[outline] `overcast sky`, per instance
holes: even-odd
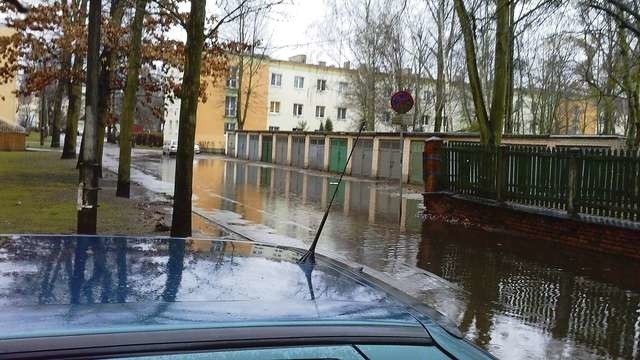
[[[277,59],[285,59],[298,54],[306,54],[308,62],[316,63],[319,61],[325,61],[330,64],[336,63],[322,51],[322,46],[327,44],[323,42],[317,34],[327,10],[326,0],[287,0],[285,4],[279,6],[273,13],[269,22],[269,27],[267,37],[271,48],[270,52],[271,56]]]

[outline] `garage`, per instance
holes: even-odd
[[[401,173],[401,149],[399,140],[380,140],[379,146],[378,171],[378,178],[400,179]]]
[[[249,160],[255,161],[259,161],[260,160],[259,153],[259,135],[249,135]]]
[[[330,155],[329,172],[342,172],[344,168],[346,163],[347,153],[347,139],[337,138],[331,138],[330,141]]]
[[[280,164],[286,165],[287,163],[287,156],[288,140],[288,136],[284,135],[278,135],[276,138],[276,156],[275,163]]]
[[[301,136],[293,136],[292,139],[292,143],[291,166],[302,168],[304,167],[304,155],[305,141],[305,137]]]
[[[238,142],[237,149],[238,153],[237,154],[237,158],[243,159],[247,159],[247,134],[238,134]]]
[[[359,139],[354,149],[352,157],[351,175],[354,176],[370,177],[372,173],[372,165],[373,143],[373,139]]]
[[[309,169],[324,170],[324,157],[325,139],[318,137],[311,137],[310,140],[308,160]]]
[[[235,133],[227,133],[227,146],[226,155],[230,157],[235,157],[235,151],[236,137]]]
[[[262,152],[261,161],[271,163],[272,161],[272,136],[268,135],[270,136],[263,136],[262,139]]]

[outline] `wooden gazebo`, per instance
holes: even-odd
[[[26,132],[24,128],[18,125],[9,123],[9,122],[0,118],[0,151],[24,151],[26,148]]]

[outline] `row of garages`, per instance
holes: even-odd
[[[350,150],[355,140],[355,136],[319,135],[321,136],[271,133],[250,133],[239,132],[227,134],[227,156],[254,161],[259,161],[310,169],[340,173],[345,167]],[[351,162],[347,167],[347,175],[362,177],[389,179],[400,179],[402,175],[405,182],[419,184],[423,183],[422,164],[424,140],[405,138],[402,145],[400,139],[392,137],[368,136],[359,139],[354,149]],[[407,164],[403,170],[403,163]]]

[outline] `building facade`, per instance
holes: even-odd
[[[17,117],[16,115],[18,107],[18,101],[15,92],[17,88],[16,77],[13,78],[13,79],[5,83],[0,84],[0,119],[1,119],[10,124],[17,124]],[[0,37],[9,37],[16,33],[14,29],[6,27],[0,27]],[[6,61],[3,58],[1,61]]]
[[[324,129],[329,120],[334,131],[344,131],[351,130],[356,118],[356,111],[349,104],[347,97],[350,82],[349,77],[350,69],[328,66],[324,63],[314,64],[307,64],[305,55],[298,55],[286,61],[274,60],[269,60],[268,109],[268,128],[263,130],[292,130],[296,129],[310,131],[319,130],[322,123]]]
[[[354,78],[358,73],[346,63],[342,67],[330,66],[323,62],[316,64],[307,64],[305,55],[298,55],[285,60],[278,60],[265,57],[250,61],[245,58],[242,85],[242,89],[238,89],[239,83],[238,59],[231,59],[227,77],[220,79],[202,79],[207,82],[205,98],[198,106],[195,140],[205,151],[224,152],[227,132],[238,130],[261,131],[315,131],[326,128],[327,121],[331,123],[333,132],[356,131],[361,115],[354,94]],[[551,113],[555,115],[551,117],[541,115],[534,97],[517,91],[514,100],[514,132],[518,134],[531,134],[540,133],[541,126],[536,123],[553,120],[552,134],[597,134],[597,113],[595,105],[589,101],[573,101],[565,99]],[[417,104],[409,113],[401,117],[394,114],[388,99],[395,90],[383,76],[377,85],[375,130],[379,132],[399,131],[403,123],[409,131],[422,132],[435,132],[435,81],[423,79],[418,94],[413,94]],[[440,132],[478,132],[471,95],[466,84],[449,84],[446,91]],[[178,138],[178,124],[180,100],[165,103],[165,115],[164,134],[165,140]],[[238,113],[245,122],[242,127],[238,126]],[[247,77],[250,72],[251,80]]]

